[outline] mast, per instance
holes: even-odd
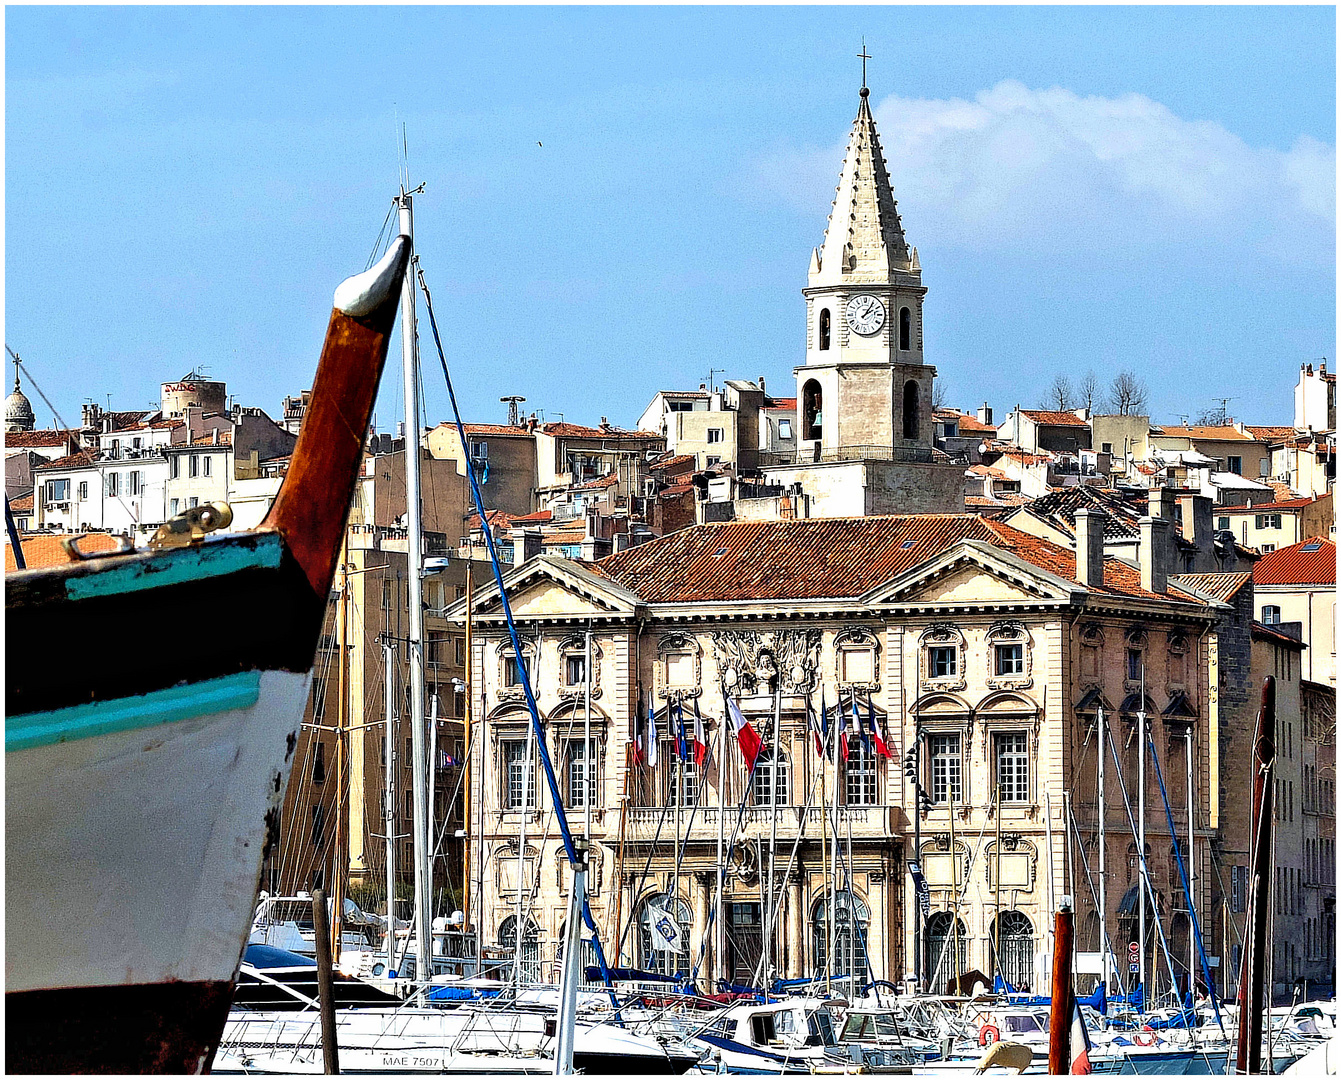
[[[584,835],[589,846],[591,841],[591,809],[595,763],[591,747],[591,691],[592,669],[592,640],[591,629],[586,631],[584,667],[584,742],[583,751],[584,767],[583,771],[584,791]]]
[[[473,695],[472,604],[473,561],[468,557],[465,564],[466,574],[465,592],[466,610],[464,637],[465,664],[464,713],[464,743],[465,749],[462,822],[465,832],[463,847],[463,888],[462,909],[464,916],[463,931],[469,933],[472,929],[470,901],[471,897],[471,874],[472,870],[471,847],[474,833],[470,797],[474,755],[472,732]],[[476,932],[477,950],[475,975],[479,975],[481,965],[478,945],[481,936]]]
[[[1193,784],[1193,726],[1189,723],[1186,736],[1186,782],[1188,817],[1188,854],[1187,861],[1189,922],[1196,918],[1195,889],[1196,870],[1195,865],[1195,800]],[[1195,979],[1197,952],[1196,934],[1190,934],[1188,967],[1189,979],[1189,990],[1195,1003]]]
[[[396,802],[395,769],[396,729],[394,714],[394,641],[388,634],[383,636],[384,668],[385,763],[383,816],[385,832],[387,893],[386,968],[388,978],[395,967],[395,898],[397,873],[396,846]]]
[[[1146,931],[1146,891],[1149,885],[1146,875],[1146,805],[1145,801],[1146,779],[1146,742],[1145,671],[1142,663],[1140,692],[1141,697],[1138,715],[1138,844],[1140,874],[1138,891],[1139,909],[1138,935],[1139,945],[1139,982],[1141,989],[1141,1012],[1147,1012],[1150,994],[1147,982]]]
[[[826,996],[832,997],[832,981],[831,970],[833,946],[833,933],[834,907],[832,886],[829,876],[829,843],[830,831],[828,817],[829,812],[827,799],[828,757],[830,747],[826,700],[821,686],[821,705],[820,728],[824,734],[819,763],[821,784],[821,860],[824,876],[824,891],[827,914],[825,930],[827,946],[825,972]],[[835,800],[837,799],[837,786],[836,782]]]
[[[1239,1015],[1237,1054],[1237,1072],[1253,1074],[1262,1072],[1263,1012],[1270,1005],[1263,985],[1268,960],[1268,918],[1271,908],[1272,844],[1276,704],[1275,679],[1268,675],[1263,681],[1258,727],[1253,749],[1254,765],[1251,863],[1253,870],[1238,995]]]
[[[773,726],[770,795],[770,834],[768,868],[768,906],[765,912],[767,923],[765,930],[766,949],[764,971],[765,989],[776,965],[777,943],[777,901],[778,883],[776,879],[776,849],[779,781],[780,777],[780,729],[782,672],[780,667],[776,675]]]
[[[951,912],[952,916],[951,935],[951,947],[955,980],[957,984],[962,973],[959,966],[958,939],[960,921],[958,917],[959,892],[958,877],[958,863],[954,822],[955,812],[953,776],[947,766],[947,793],[949,817],[951,876]],[[957,986],[958,991],[963,988]]]
[[[716,902],[717,906],[714,937],[714,959],[719,978],[725,980],[727,976],[725,950],[725,919],[724,890],[726,873],[725,862],[725,841],[724,830],[726,811],[727,747],[726,738],[727,716],[724,708],[723,721],[719,724],[718,781],[718,814],[717,847],[718,882]]]
[[[1097,708],[1098,788],[1098,884],[1099,918],[1102,983],[1107,994],[1109,984],[1109,959],[1107,925],[1106,879],[1106,825],[1105,779],[1106,719],[1102,705]]]
[[[517,859],[516,881],[514,979],[518,992],[522,984],[522,951],[524,938],[523,927],[524,912],[523,897],[526,890],[523,885],[528,820],[531,812],[532,772],[535,753],[535,729],[533,724],[528,726],[527,750],[523,763],[523,777],[521,803],[521,818]],[[518,653],[517,659],[518,669],[528,680],[530,676]]]
[[[423,640],[423,552],[420,470],[420,410],[414,280],[412,274],[405,274],[401,307],[401,323],[405,416],[405,457],[408,582],[408,654],[410,677],[411,746],[415,898],[415,943],[418,979],[427,982],[431,975],[431,839],[428,834],[428,783]],[[413,239],[413,195],[402,189],[397,199],[400,233]]]
[[[1001,957],[1001,912],[1000,897],[1001,875],[1001,797],[999,774],[996,778],[995,819],[995,855],[994,904],[995,910],[993,943],[995,968],[1005,984],[1004,966]],[[1049,820],[1048,851],[1049,883],[1051,881],[1053,856]]]
[[[1054,925],[1055,952],[1053,957],[1051,987],[1052,1005],[1049,1018],[1049,1041],[1048,1070],[1049,1075],[1065,1075],[1070,1073],[1073,1049],[1070,1044],[1070,1035],[1074,1005],[1074,988],[1072,970],[1074,939],[1071,897],[1064,896],[1055,914]]]
[[[337,706],[335,741],[336,760],[335,831],[332,864],[332,879],[331,958],[334,965],[339,963],[342,939],[343,887],[344,877],[348,870],[348,859],[344,854],[346,846],[345,808],[348,780],[345,767],[345,738],[349,692],[348,653],[348,593],[349,585],[347,544],[342,539],[340,568],[341,584],[338,596],[340,655],[338,669],[339,696]]]

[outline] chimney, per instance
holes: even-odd
[[[1076,580],[1082,585],[1087,587],[1103,585],[1104,542],[1103,531],[1105,516],[1099,511],[1087,509],[1078,509],[1075,514]]]
[[[1167,519],[1146,516],[1139,519],[1140,538],[1139,545],[1139,557],[1142,588],[1149,592],[1163,594],[1167,590],[1169,533],[1170,524]]]
[[[542,532],[538,529],[517,528],[512,531],[514,546],[513,564],[519,565],[536,557],[542,553]]]
[[[1167,488],[1162,487],[1150,489],[1148,499],[1148,512],[1151,517],[1171,521],[1173,516],[1174,492]]]
[[[699,388],[699,392],[707,392],[707,385],[705,382],[701,382]]]
[[[985,401],[982,406],[977,410],[977,418],[980,423],[990,426],[993,424],[993,410]]]
[[[1180,497],[1179,502],[1182,512],[1182,534],[1184,539],[1196,544],[1199,551],[1208,553],[1212,551],[1213,532],[1212,527],[1213,503],[1210,498],[1195,494],[1188,494]]]
[[[215,427],[212,432],[212,442],[215,446],[219,445],[220,439],[220,432],[219,428]]]
[[[765,379],[762,375],[758,377],[758,384],[759,388],[762,393],[766,394],[766,388]]]

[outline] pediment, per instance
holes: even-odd
[[[610,618],[634,614],[641,602],[635,594],[576,562],[554,556],[541,556],[515,568],[504,576],[503,582],[513,615],[520,619]],[[474,603],[476,620],[502,616],[497,585],[491,584],[477,594]],[[465,617],[465,602],[462,598],[449,607],[445,616],[450,620],[462,621]]]
[[[969,605],[1025,603],[1044,601],[1072,602],[1085,595],[1085,590],[1074,582],[1050,573],[1012,553],[979,540],[966,539],[920,565],[910,568],[868,593],[862,600],[873,607],[889,607],[909,605]]]

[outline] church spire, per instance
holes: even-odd
[[[809,284],[813,286],[848,284],[890,284],[897,276],[916,273],[898,214],[891,184],[869,103],[869,88],[861,86],[859,110],[853,124],[838,188],[822,247],[812,260]]]

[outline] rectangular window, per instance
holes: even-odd
[[[569,686],[581,686],[585,684],[585,654],[576,654],[565,656],[564,663],[565,683]]]
[[[1103,453],[1112,454],[1112,443],[1106,442],[1101,443],[1101,452]]]
[[[997,676],[1012,675],[1022,675],[1024,671],[1024,648],[1023,643],[998,644],[995,649],[995,670]]]
[[[78,492],[80,501],[87,501],[89,496],[89,486],[87,481],[84,481],[79,484]]]
[[[956,732],[931,734],[928,739],[931,780],[931,796],[934,803],[944,803],[952,799],[956,802],[962,802],[962,771],[961,734]]]
[[[1261,549],[1263,553],[1269,553],[1276,550],[1277,545],[1273,543],[1261,544]]]
[[[128,490],[128,494],[132,496],[137,496],[141,494],[141,473],[138,471],[132,471],[127,474]]]
[[[534,761],[528,756],[526,740],[513,740],[502,743],[503,765],[502,773],[503,779],[502,801],[505,809],[535,808],[536,802]]]
[[[1265,605],[1262,610],[1262,622],[1266,625],[1273,625],[1278,624],[1281,620],[1281,608],[1276,605]]]
[[[997,789],[1002,802],[1030,802],[1029,781],[1029,756],[1026,732],[999,734],[995,736]]]
[[[1231,868],[1231,910],[1235,913],[1242,913],[1246,911],[1247,878],[1247,867],[1235,865]]]
[[[180,505],[180,498],[172,498],[169,503],[170,509],[170,515],[174,516],[179,513]]]
[[[465,643],[463,637],[457,637],[454,642],[454,647],[455,663],[460,666],[465,664]]]
[[[197,454],[191,454],[189,462],[189,476],[193,478],[199,476],[200,464],[200,456]]]
[[[779,421],[778,433],[781,440],[789,440],[793,439],[792,422],[790,419],[783,419]]]
[[[948,677],[957,675],[957,648],[953,646],[933,646],[928,649],[928,669],[930,677]]]
[[[1143,664],[1143,650],[1131,648],[1127,650],[1127,680],[1133,682],[1139,682],[1142,676]]]
[[[709,428],[707,431],[707,444],[715,444],[724,442],[724,428]]]
[[[1220,531],[1228,531],[1230,528],[1230,519],[1226,516],[1222,516],[1218,518],[1217,527]]]
[[[1282,526],[1282,515],[1278,513],[1271,514],[1259,514],[1255,516],[1256,529],[1280,529]]]
[[[520,686],[522,683],[519,664],[515,656],[508,656],[504,658],[504,686],[509,687]]]
[[[1234,456],[1232,455],[1228,457],[1228,471],[1232,473],[1241,475],[1243,471],[1242,456]]]
[[[195,508],[199,505],[199,501],[198,497],[193,496],[188,499],[188,508]]]
[[[171,455],[169,459],[170,465],[170,479],[178,479],[180,475],[180,457],[177,455]]]
[[[584,740],[569,740],[566,745],[567,783],[567,805],[571,808],[583,808],[597,805],[598,801],[596,766],[598,753],[594,739],[589,747]]]
[[[113,472],[109,472],[106,476],[106,493],[109,498],[118,497],[120,492],[120,474]]]
[[[846,804],[852,806],[865,806],[876,805],[878,801],[877,788],[877,760],[872,751],[862,744],[860,740],[856,740],[851,745],[848,758],[844,768],[845,779],[844,790]]]
[[[69,500],[70,481],[66,479],[50,480],[46,483],[47,502],[64,502]]]
[[[683,761],[676,756],[674,738],[661,744],[662,759],[666,764],[667,789],[666,805],[675,805],[678,797],[678,805],[692,807],[697,803],[699,788],[699,768],[695,760]],[[759,784],[761,776],[760,770],[765,766],[762,756],[756,766],[754,801],[759,802]]]
[[[325,807],[319,804],[313,806],[311,810],[311,845],[315,848],[319,848],[323,845],[325,821]]]
[[[870,648],[854,648],[839,648],[838,653],[838,668],[841,681],[851,683],[867,683],[875,680],[874,650]]]
[[[202,475],[209,478],[212,474],[212,455],[204,455],[202,463]]]

